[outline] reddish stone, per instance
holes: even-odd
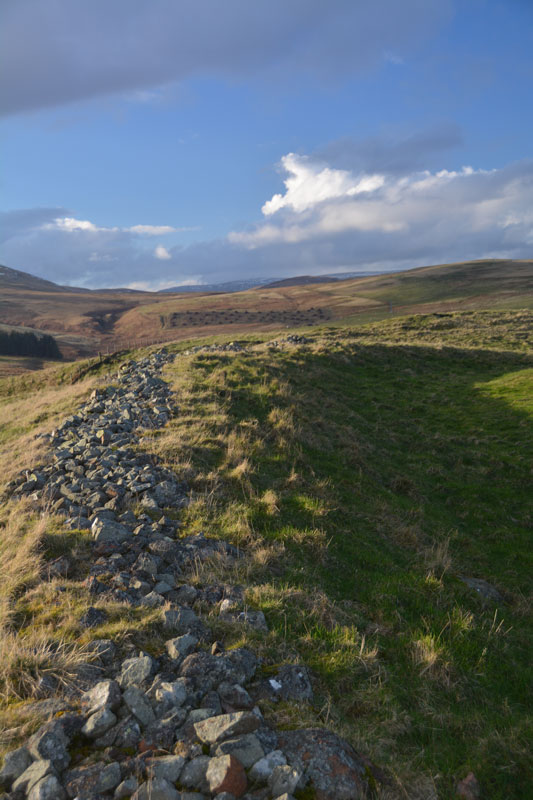
[[[209,763],[206,775],[210,790],[214,794],[228,792],[232,794],[236,797],[240,797],[246,791],[247,785],[247,780],[243,765],[235,756],[230,755],[223,756],[212,758]]]
[[[282,732],[279,736],[279,746],[286,756],[289,764],[305,774],[313,786],[317,800],[361,800],[368,795],[368,775],[378,778],[377,771],[372,768],[369,761],[354,751],[348,743],[329,731],[322,729],[308,729]]]

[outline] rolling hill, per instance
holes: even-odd
[[[375,321],[394,315],[486,308],[530,308],[533,304],[533,261],[484,260],[418,268],[401,272],[324,282],[321,277],[316,283],[304,276],[239,292],[215,293],[159,293],[118,290],[93,291],[60,286],[6,267],[0,268],[0,322],[8,325],[29,327],[56,336],[66,359],[124,347],[187,338],[192,334],[206,336],[227,332],[240,335],[258,330],[267,331],[285,327],[301,327]]]

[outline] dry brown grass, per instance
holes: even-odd
[[[22,636],[15,628],[14,621],[17,597],[39,582],[43,566],[40,550],[49,520],[46,515],[38,516],[30,515],[28,503],[10,504],[1,517],[0,562],[0,573],[2,577],[2,590],[0,598],[0,695],[4,701],[38,695],[40,680],[46,676],[52,677],[61,684],[73,679],[75,667],[89,656],[84,648],[68,642],[51,638],[49,634],[39,628],[29,629]]]
[[[45,460],[47,448],[46,439],[36,438],[37,434],[50,433],[68,414],[73,413],[88,393],[96,384],[98,378],[94,377],[72,385],[42,388],[36,387],[26,394],[0,400],[0,474],[2,474],[2,483],[7,482],[24,469],[32,470]]]
[[[7,506],[0,517],[0,573],[2,577],[2,589],[0,597],[0,631],[4,632],[11,621],[12,611],[12,601],[22,589],[35,583],[39,578],[42,566],[39,550],[46,529],[47,521],[47,516],[32,518],[28,516],[29,506],[26,502]]]

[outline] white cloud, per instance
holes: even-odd
[[[159,245],[155,248],[154,253],[155,257],[160,260],[167,260],[171,259],[171,255],[167,249],[163,245]]]
[[[304,211],[317,204],[330,199],[346,196],[353,196],[366,192],[371,192],[383,185],[385,178],[381,175],[364,175],[356,176],[345,170],[335,169],[314,164],[305,156],[289,153],[281,159],[281,167],[289,174],[284,182],[286,189],[285,195],[277,194],[264,204],[262,208],[263,215],[270,216],[286,206],[298,212]]]
[[[158,236],[180,231],[195,230],[192,228],[178,228],[166,225],[146,225],[140,224],[129,227],[110,227],[98,226],[87,220],[81,220],[71,217],[57,217],[51,222],[44,223],[41,227],[45,230],[50,230],[55,229],[70,232],[82,231],[92,233],[110,232],[111,233],[120,232],[151,236]]]
[[[433,173],[427,170],[401,176],[356,174],[347,170],[333,169],[322,164],[313,163],[309,158],[289,153],[281,162],[288,175],[284,181],[286,190],[284,194],[277,194],[262,206],[263,214],[272,218],[272,222],[260,224],[250,231],[229,233],[229,239],[232,243],[252,249],[275,243],[293,244],[324,237],[348,233],[379,232],[383,234],[408,233],[425,224],[433,227],[447,220],[449,225],[456,224],[463,230],[467,221],[473,230],[481,230],[502,223],[502,211],[511,199],[508,191],[505,200],[490,195],[491,177],[495,171],[475,170],[468,165],[457,171],[441,170]]]
[[[51,229],[56,228],[56,229],[70,232],[77,231],[86,231],[95,232],[102,230],[89,221],[85,220],[80,220],[69,217],[64,217],[62,218],[56,218],[53,222],[44,224],[42,229]]]
[[[171,226],[163,225],[157,226],[149,225],[145,225],[139,224],[126,229],[133,233],[143,234],[153,236],[162,235],[174,232],[178,229]]]

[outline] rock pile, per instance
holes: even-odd
[[[217,606],[222,617],[267,631],[264,614],[244,608],[242,588],[220,584],[196,587],[187,582],[187,574],[196,562],[217,556],[230,561],[241,556],[229,543],[201,535],[183,537],[172,515],[187,502],[186,487],[151,457],[134,451],[135,429],[165,425],[172,413],[170,392],[159,371],[171,358],[165,351],[121,367],[116,383],[94,393],[86,404],[50,436],[50,462],[30,475],[22,475],[8,487],[11,495],[28,495],[37,503],[52,503],[53,509],[65,515],[68,527],[91,529],[93,558],[87,581],[90,592],[131,605],[158,609],[160,624],[169,632],[164,651],[155,656],[142,651],[124,660],[112,640],[96,639],[90,644],[96,662],[85,678],[85,690],[71,693],[59,714],[41,727],[23,746],[7,754],[0,776],[1,800],[103,800],[110,797],[137,800],[232,800],[236,798],[289,800],[310,786],[317,800],[353,800],[366,795],[369,766],[348,744],[326,730],[275,732],[266,722],[259,707],[262,700],[311,701],[313,694],[308,672],[304,666],[284,665],[270,679],[262,672],[260,661],[250,649],[239,648],[226,651],[222,643],[214,641],[198,609]],[[82,621],[88,628],[106,621],[103,609],[89,608]],[[68,572],[69,564],[56,565],[58,575]]]
[[[232,342],[220,344],[206,345],[196,346],[184,352],[185,355],[207,352],[246,352],[246,348],[242,346],[239,342],[233,341]]]

